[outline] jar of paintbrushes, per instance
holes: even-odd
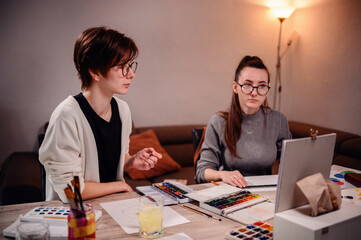
[[[96,234],[95,215],[91,205],[89,204],[84,204],[80,192],[80,188],[79,179],[76,175],[72,183],[73,186],[68,185],[64,190],[69,202],[70,208],[70,212],[68,216],[68,239],[75,240],[92,239],[96,239]]]

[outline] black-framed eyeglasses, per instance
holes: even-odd
[[[134,61],[135,62],[130,63],[129,65],[127,64],[123,65],[122,68],[122,74],[124,77],[128,76],[130,69],[132,69],[133,73],[135,73],[137,69],[138,63]]]
[[[236,83],[241,87],[241,91],[245,94],[247,95],[252,93],[254,89],[257,89],[257,93],[262,96],[267,94],[269,92],[270,86],[266,85],[267,84],[262,84],[258,86],[252,86],[252,85],[247,83],[242,85],[237,82]]]

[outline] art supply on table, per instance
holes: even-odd
[[[189,199],[185,196],[189,191],[184,184],[184,186],[179,185],[181,184],[180,183],[170,182],[163,182],[161,183],[157,183],[153,184],[153,186],[162,191],[166,193],[172,197],[177,199],[179,203],[189,202]]]
[[[230,213],[255,204],[269,200],[268,198],[248,191],[243,190],[238,192],[228,195],[218,197],[204,202],[200,202],[200,207],[204,208],[208,210],[224,216]]]
[[[53,239],[53,237],[68,237],[67,233],[68,223],[67,217],[70,212],[70,208],[68,207],[41,206],[34,208],[28,212],[24,215],[20,215],[18,219],[2,231],[5,237],[15,237],[16,233],[16,229],[18,225],[22,222],[47,222],[49,225],[50,235]],[[96,222],[102,215],[102,211],[98,210],[94,210]]]
[[[241,189],[227,184],[221,184],[218,186],[210,187],[208,188],[196,191],[186,194],[186,196],[200,202],[202,202],[219,197],[223,195],[231,194],[242,191]]]
[[[54,223],[54,225],[61,225],[65,223],[67,223],[67,219],[70,212],[70,208],[68,207],[49,207],[44,206],[40,207],[36,207],[31,210],[23,216],[20,217],[21,221],[30,222],[37,222],[45,220],[51,224]],[[97,220],[101,217],[102,213],[100,210],[95,210],[96,221]]]
[[[209,214],[204,212],[188,206],[186,205],[178,205],[184,208],[188,209],[196,213],[206,217],[216,219],[214,220],[222,221],[222,219]]]
[[[189,193],[194,192],[194,190],[188,186],[178,182],[172,182],[168,181],[170,182],[155,183],[151,186],[144,186],[136,187],[136,189],[140,192],[145,195],[151,196],[155,196],[159,195],[160,192],[164,198],[164,205],[168,205],[182,203],[186,203],[191,201],[185,194]]]
[[[265,223],[261,221],[258,221],[248,225],[247,226],[238,228],[231,231],[225,235],[225,239],[229,240],[240,239],[246,240],[247,239],[269,240],[273,240],[273,226],[269,224]]]
[[[275,207],[274,203],[272,203],[267,201],[265,202],[259,203],[246,208],[241,209],[231,213],[227,214],[227,218],[228,218],[246,225],[251,224],[257,221],[262,221],[264,222],[273,218],[274,216],[274,211]]]
[[[277,184],[278,180],[278,175],[263,175],[259,176],[251,176],[245,177],[246,183],[247,181],[248,186],[241,189],[252,189],[252,191],[276,191]]]
[[[80,184],[78,176],[74,176],[72,183],[72,188],[69,184],[64,190],[64,191],[68,199],[71,208],[67,218],[68,222],[68,239],[95,239],[96,236],[95,215],[91,205],[89,204],[84,204],[82,198],[80,191]]]
[[[356,187],[361,187],[361,174],[359,173],[346,173],[345,176],[345,180],[350,183]]]
[[[216,182],[212,181],[211,182],[211,183],[217,186],[221,185],[220,184]]]
[[[277,184],[266,184],[264,185],[258,185],[243,187],[243,189],[260,188],[273,187],[277,187]]]
[[[186,196],[195,200],[199,201],[199,206],[207,210],[223,216],[228,217],[236,221],[239,221],[238,217],[234,213],[235,217],[233,218],[229,215],[247,207],[263,202],[267,201],[269,197],[261,195],[226,184],[221,184],[218,186],[216,186],[186,194]]]
[[[62,222],[66,222],[67,220],[68,215],[70,211],[70,208],[66,207],[36,207],[31,210],[22,217],[22,221],[40,221],[44,220],[55,221],[59,222],[59,220]]]

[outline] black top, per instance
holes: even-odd
[[[74,96],[88,121],[92,130],[96,143],[97,148],[100,182],[111,182],[116,180],[116,175],[120,158],[121,144],[121,130],[122,126],[120,117],[119,116],[118,106],[116,100],[112,97],[111,103],[112,115],[109,123],[106,121],[97,114],[92,108],[82,93],[77,94],[79,95]]]

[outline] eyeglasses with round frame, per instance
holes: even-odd
[[[252,86],[252,85],[247,83],[245,84],[241,84],[237,82],[236,83],[241,87],[241,91],[245,94],[247,95],[252,93],[254,89],[257,89],[257,93],[262,96],[266,95],[269,92],[270,86],[265,84],[262,84],[258,86]]]
[[[137,69],[138,63],[134,61],[135,62],[133,62],[128,65],[126,64],[122,66],[122,74],[124,77],[128,76],[130,69],[132,69],[133,73],[135,73]]]

